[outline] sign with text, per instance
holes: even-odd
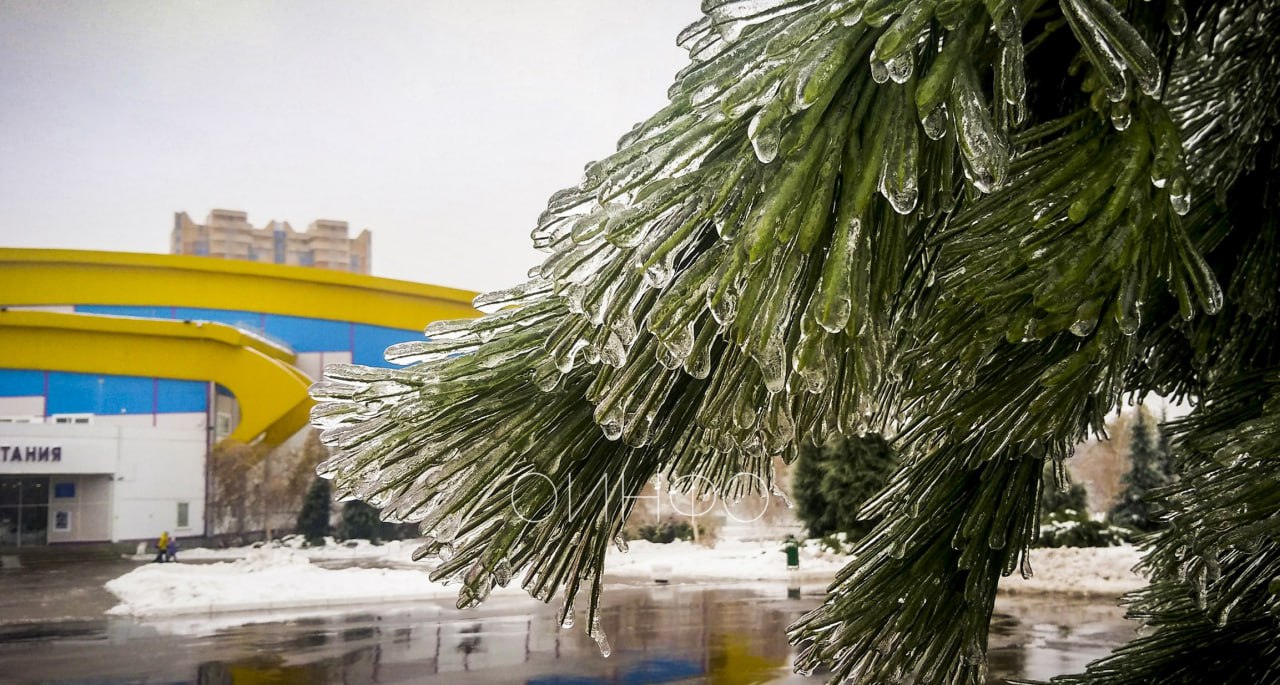
[[[0,435],[0,474],[65,474],[114,473],[117,467],[118,441],[110,438],[69,438],[58,436]]]
[[[28,463],[35,462],[62,462],[62,447],[58,445],[8,445],[0,444],[0,463],[13,462],[24,462]]]

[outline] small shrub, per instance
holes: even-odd
[[[1066,510],[1059,514],[1052,514],[1042,522],[1036,544],[1039,547],[1105,547],[1122,545],[1130,541],[1133,533],[1128,529],[1085,518],[1072,510]]]
[[[828,552],[839,555],[846,555],[850,554],[855,546],[856,540],[852,538],[844,532],[835,532],[816,539],[806,541],[807,544],[815,544],[819,550]]]
[[[375,542],[381,539],[381,521],[379,521],[377,510],[366,503],[356,500],[351,500],[343,504],[341,521],[338,530],[338,537],[345,540],[358,539],[365,539]]]
[[[691,524],[686,521],[677,521],[665,520],[655,524],[645,524],[640,526],[637,532],[640,538],[647,541],[660,544],[670,543],[677,539],[682,540],[692,540],[694,536],[694,530]],[[699,533],[703,532],[700,526]]]
[[[342,517],[338,530],[338,538],[345,540],[364,539],[374,543],[416,537],[418,533],[418,525],[410,523],[394,523],[382,521],[376,508],[362,501],[352,500],[344,503],[342,510]]]

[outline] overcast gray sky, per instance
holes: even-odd
[[[423,0],[239,2],[0,0],[0,245],[165,252],[174,211],[186,211],[201,222],[212,207],[245,210],[256,226],[278,218],[302,229],[316,218],[336,218],[374,231],[374,274],[473,289],[497,288],[519,281],[540,256],[529,247],[528,233],[551,192],[578,182],[584,163],[611,153],[619,136],[665,103],[666,87],[687,58],[673,43],[678,31],[698,16],[698,0]]]

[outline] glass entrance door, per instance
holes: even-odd
[[[47,545],[48,508],[49,504],[49,479],[45,476],[0,476],[0,547]]]

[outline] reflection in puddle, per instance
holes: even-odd
[[[605,660],[581,629],[557,630],[553,608],[526,599],[496,598],[479,610],[456,612],[445,604],[294,620],[260,617],[265,623],[228,627],[225,615],[203,632],[184,620],[181,633],[166,632],[163,625],[116,619],[103,621],[95,636],[72,630],[67,636],[41,641],[0,639],[0,672],[25,680],[65,683],[188,682],[212,685],[238,685],[310,683],[519,683],[525,685],[641,685],[649,683],[703,683],[714,685],[821,682],[821,677],[806,679],[789,672],[793,652],[783,636],[785,627],[821,600],[815,595],[790,600],[781,586],[768,594],[759,589],[664,586],[614,589],[607,594],[603,625],[613,640],[613,656]],[[1130,637],[1133,631],[1111,603],[1072,599],[1000,598],[991,636],[992,683],[1014,676],[1042,678],[1077,669]],[[48,625],[50,635],[62,635]]]

